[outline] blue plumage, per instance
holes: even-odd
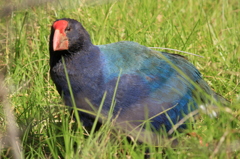
[[[120,75],[116,96],[115,98],[116,102],[113,112],[114,118],[117,118],[115,124],[126,131],[131,130],[139,125],[144,120],[150,118],[152,127],[157,130],[164,127],[168,130],[182,118],[184,114],[187,114],[197,108],[198,104],[209,103],[199,89],[200,88],[207,94],[217,99],[221,97],[211,90],[207,84],[202,78],[198,70],[182,56],[174,54],[160,52],[153,50],[134,42],[125,41],[121,42],[97,46],[93,45],[87,32],[80,23],[74,20],[64,18],[53,23],[50,39],[50,74],[59,92],[67,105],[72,106],[72,104],[63,65],[62,59],[64,59],[77,107],[87,110],[96,111],[100,105],[104,92],[108,92],[103,106],[102,115],[107,117],[112,101],[112,99],[119,75]],[[80,117],[85,125],[91,126],[94,116],[80,112]],[[86,100],[90,101],[94,108],[90,107]]]

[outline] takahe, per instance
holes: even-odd
[[[73,106],[73,102],[70,95],[70,90],[64,69],[66,68],[73,95],[75,100],[76,106],[84,110],[97,112],[105,92],[106,92],[106,97],[100,114],[104,117],[107,117],[112,105],[112,119],[115,120],[115,126],[126,132],[135,132],[140,131],[140,139],[146,132],[150,132],[164,128],[168,131],[175,124],[185,116],[200,106],[209,104],[212,100],[207,97],[211,97],[215,100],[223,100],[223,98],[210,89],[206,82],[202,78],[200,72],[189,62],[183,56],[152,50],[135,42],[125,41],[103,45],[93,45],[90,38],[89,34],[79,22],[72,19],[64,18],[58,20],[53,23],[51,30],[49,49],[50,53],[50,73],[59,93],[64,100],[66,105]],[[95,116],[83,112],[79,112],[80,118],[85,126],[91,126]],[[142,124],[144,127],[138,127],[145,119],[149,119],[150,123],[151,131],[146,131],[146,125]],[[103,118],[100,118],[99,123],[105,122]],[[116,87],[115,97],[113,100],[114,93]],[[114,99],[115,104],[111,103]],[[154,136],[154,133],[149,133]],[[133,136],[137,136],[132,133]]]

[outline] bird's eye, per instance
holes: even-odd
[[[64,30],[67,31],[71,31],[71,29],[72,28],[68,27]]]

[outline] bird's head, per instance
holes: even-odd
[[[53,24],[51,29],[50,42],[50,49],[52,49],[54,51],[62,51],[67,50],[70,52],[77,52],[91,44],[90,36],[89,35],[82,25],[77,21],[73,19],[64,18],[62,19],[56,20]]]

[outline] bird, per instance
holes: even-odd
[[[186,115],[196,110],[201,106],[206,106],[213,101],[225,101],[223,97],[214,92],[203,78],[199,70],[182,55],[157,51],[133,41],[123,41],[101,45],[93,45],[89,34],[82,24],[76,20],[68,18],[63,18],[55,20],[52,25],[49,43],[50,63],[50,75],[59,93],[67,106],[71,107],[75,106],[81,110],[85,111],[79,111],[79,116],[84,126],[92,126],[96,116],[86,111],[93,112],[100,111],[101,117],[107,117],[111,111],[111,117],[115,122],[115,127],[126,132],[131,132],[131,135],[135,137],[140,133],[140,138],[144,138],[146,134],[152,136],[151,141],[156,139],[156,132],[163,129],[168,131]],[[105,119],[99,118],[98,123],[103,124]],[[185,123],[179,126],[185,128]],[[146,124],[145,120],[149,121],[149,125]],[[145,142],[145,139],[138,140]]]

